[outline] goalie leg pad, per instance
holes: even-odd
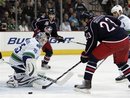
[[[30,60],[30,58],[26,60],[26,67],[25,71],[26,75],[32,76],[36,76],[37,75],[36,70],[37,70],[36,65],[36,60],[31,58]]]
[[[18,81],[14,79],[14,76],[10,76],[10,79],[6,82],[7,86],[11,88],[15,88],[18,87]]]

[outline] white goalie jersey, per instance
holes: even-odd
[[[25,40],[21,45],[14,49],[13,53],[12,54],[10,59],[10,63],[14,65],[18,65],[18,63],[23,63],[22,57],[24,56],[28,56],[35,59],[39,59],[38,58],[40,55],[40,47],[41,47],[39,43],[35,38],[30,38],[32,39]]]
[[[128,31],[130,30],[130,18],[122,14],[122,16],[121,14],[118,18],[121,22],[121,23],[120,27],[124,28],[127,32]]]

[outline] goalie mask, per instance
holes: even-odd
[[[47,41],[48,40],[46,35],[45,32],[39,32],[35,37],[38,42],[40,43],[40,48],[41,46],[42,48],[43,44],[44,46]]]

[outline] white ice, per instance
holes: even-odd
[[[110,56],[101,64],[95,73],[93,77],[91,93],[90,94],[86,94],[74,91],[74,85],[77,84],[81,84],[83,78],[77,76],[82,75],[84,74],[85,66],[87,64],[80,64],[75,68],[72,71],[74,74],[72,78],[63,85],[61,86],[54,84],[49,87],[50,88],[44,89],[36,89],[31,87],[17,88],[8,88],[6,85],[6,81],[7,81],[9,77],[8,76],[12,74],[13,74],[13,70],[11,69],[10,65],[6,64],[0,64],[0,98],[130,98],[130,90],[128,87],[128,86],[130,83],[128,81],[121,83],[117,83],[116,84],[115,79],[119,74],[117,67],[113,62],[112,56]],[[46,71],[46,75],[50,77],[55,79],[58,77],[67,70],[78,62],[80,57],[79,55],[54,55],[51,59],[50,63],[48,63],[52,66],[51,70]],[[38,60],[37,63],[38,70],[41,72],[40,67],[41,62],[40,62],[43,57],[42,55]],[[9,62],[8,61],[9,57],[4,57],[5,61]],[[33,92],[33,94],[28,94],[28,92]]]

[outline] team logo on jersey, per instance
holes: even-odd
[[[44,30],[45,32],[50,34],[52,31],[52,27],[50,26],[48,26],[44,28]]]
[[[49,25],[49,21],[46,21],[44,25],[47,25],[45,26]]]

